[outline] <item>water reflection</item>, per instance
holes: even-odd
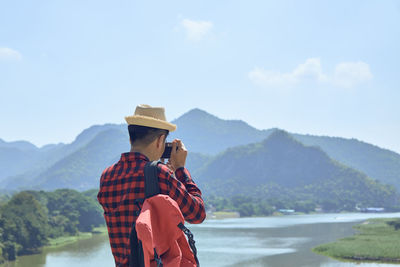
[[[201,261],[204,266],[277,266],[281,267],[305,266],[309,267],[316,266],[363,266],[367,267],[384,266],[398,266],[400,265],[380,264],[372,263],[359,265],[352,263],[343,263],[311,252],[311,248],[319,244],[333,241],[340,238],[354,234],[352,227],[361,220],[371,217],[400,217],[399,213],[394,214],[324,214],[297,216],[291,216],[260,218],[252,218],[232,219],[220,221],[209,221],[202,225],[192,226],[193,231],[199,238],[199,252]]]
[[[46,249],[40,254],[18,257],[18,260],[8,265],[8,266],[13,267],[59,267],[84,266],[93,267],[109,266],[113,266],[114,262],[111,254],[107,236],[103,235],[94,235],[92,238],[78,241],[79,242],[56,248]]]
[[[248,228],[221,228],[211,229],[200,227],[193,229],[194,235],[201,237],[199,240],[199,250],[200,258],[204,266],[313,266],[320,266],[322,263],[331,261],[330,259],[313,253],[309,250],[315,245],[349,235],[353,233],[351,226],[356,223],[327,223],[296,225],[285,227],[272,228],[270,227],[265,228],[257,227],[252,229]]]

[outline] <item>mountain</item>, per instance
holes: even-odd
[[[183,140],[189,151],[205,154],[210,154],[214,155],[230,147],[239,145],[252,143],[260,141],[267,137],[272,130],[265,130],[261,131],[248,125],[248,124],[240,120],[223,120],[200,109],[193,109],[191,110],[172,122],[178,126],[176,131],[170,134],[169,139],[179,138]]]
[[[0,148],[14,148],[18,149],[22,151],[35,151],[40,149],[33,144],[29,142],[25,141],[17,141],[7,142],[1,139],[0,140]]]
[[[57,162],[44,172],[37,177],[34,187],[47,190],[53,190],[59,188],[72,188],[80,190],[84,190],[98,187],[99,183],[99,178],[103,170],[110,165],[110,161],[123,151],[129,151],[129,141],[127,134],[118,129],[109,129],[100,132],[86,145]]]
[[[38,187],[48,184],[50,188],[56,186],[57,174],[66,176],[67,168],[62,167],[64,163],[72,164],[72,157],[85,158],[80,154],[73,154],[84,148],[88,150],[93,149],[88,146],[99,134],[109,130],[116,130],[108,136],[110,145],[116,141],[115,147],[119,148],[120,132],[127,137],[127,128],[125,124],[106,124],[104,125],[95,125],[86,129],[70,144],[64,144],[50,145],[39,148],[25,141],[11,142],[6,142],[0,139],[0,187],[10,189]],[[173,121],[178,125],[177,131],[170,134],[169,139],[177,137],[181,138],[189,150],[187,165],[189,169],[196,178],[205,165],[213,161],[221,154],[227,154],[224,151],[244,145],[262,143],[273,132],[279,129],[259,130],[250,126],[245,122],[237,120],[223,120],[200,109],[193,109]],[[394,185],[400,190],[400,155],[391,151],[353,139],[333,137],[291,134],[296,140],[306,145],[317,146],[330,158],[364,173],[371,178]],[[94,171],[91,161],[93,157],[88,157],[89,162],[75,162],[88,177],[97,177],[97,173],[82,169],[88,168]],[[128,151],[129,147],[111,155],[101,155],[110,165],[119,159],[120,153]],[[84,188],[93,183],[77,179],[79,183],[75,185],[70,184],[70,188]],[[129,139],[124,142],[129,146]],[[65,186],[68,182],[59,184]],[[101,161],[103,165],[105,161]]]
[[[348,166],[366,173],[367,175],[384,183],[393,185],[400,191],[400,155],[390,150],[381,148],[377,146],[360,141],[356,139],[348,139],[337,137],[292,134],[292,136],[302,143],[307,145],[318,146],[328,154],[332,158]]]
[[[118,161],[122,153],[130,150],[128,131],[119,125],[106,125],[105,127],[99,126],[94,126],[86,130],[71,144],[57,151],[51,153],[65,153],[64,157],[56,156],[56,158],[61,158],[57,161],[53,160],[44,170],[32,169],[24,174],[10,177],[2,182],[2,187],[10,190],[33,189],[38,189],[51,190],[59,188],[68,188],[80,190],[85,190],[93,188],[98,188],[99,180],[102,170]],[[190,152],[187,159],[186,165],[191,171],[196,170],[204,165],[211,157],[203,154]]]
[[[110,129],[122,129],[123,125],[107,124],[103,125],[95,125],[85,130],[80,134],[76,138],[71,144],[51,144],[38,148],[32,144],[24,141],[10,142],[5,142],[0,139],[0,181],[2,181],[2,188],[15,189],[26,186],[29,188],[32,180],[45,171],[55,163],[86,145],[100,132]]]
[[[193,177],[197,182],[196,175],[200,169],[201,169],[211,161],[212,161],[214,157],[209,155],[205,155],[200,153],[190,152],[188,152],[188,154],[186,162],[186,167],[190,172]]]
[[[123,125],[109,124],[105,124],[103,125],[95,125],[88,128],[83,131],[79,134],[71,144],[66,145],[57,147],[53,147],[52,151],[47,151],[43,156],[43,161],[47,163],[47,167],[61,159],[67,156],[83,147],[93,140],[94,137],[100,133],[107,130],[122,130]]]
[[[43,150],[37,147],[29,142],[25,141],[19,141],[7,142],[1,139],[0,140],[0,180],[3,184],[7,177],[18,175],[28,172],[37,167],[41,165],[42,157],[42,151],[50,151],[55,145],[47,145]]]
[[[261,142],[248,145],[231,148],[216,157],[197,173],[198,178],[197,182],[207,195],[216,195],[224,197],[231,197],[237,195],[243,195],[264,198],[274,198],[279,197],[297,199],[311,199],[318,202],[329,201],[348,204],[352,202],[353,208],[356,204],[367,205],[389,206],[393,203],[398,203],[398,195],[393,187],[383,185],[360,172],[334,161],[323,151],[319,147],[307,146],[299,142],[288,133],[281,130],[275,130],[268,138]]]
[[[9,146],[0,147],[0,182],[5,181],[6,177],[25,172],[34,167],[36,162],[36,158],[39,152],[33,150],[29,150],[25,151],[15,147]]]
[[[170,139],[177,137],[182,138],[190,151],[214,155],[223,152],[225,149],[236,146],[259,142],[269,136],[270,133],[277,129],[259,130],[250,126],[243,121],[233,120],[223,120],[200,109],[193,109],[183,115],[174,121],[178,126],[177,131],[172,133]],[[323,150],[333,159],[365,173],[369,176],[382,182],[394,185],[400,191],[400,155],[392,151],[354,139],[349,139],[337,137],[320,136],[291,133],[294,138],[307,145],[318,146]]]

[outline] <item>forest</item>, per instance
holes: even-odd
[[[80,232],[91,232],[93,228],[104,224],[101,208],[94,197],[98,190],[90,190],[81,193],[75,190],[67,189],[60,189],[52,192],[38,191],[24,191],[14,194],[7,202],[7,198],[3,196],[0,200],[0,263],[5,260],[15,260],[18,255],[22,255],[36,253],[40,252],[42,247],[48,244],[49,239],[63,236],[76,235]]]

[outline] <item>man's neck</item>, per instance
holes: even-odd
[[[130,153],[131,152],[136,152],[140,153],[144,155],[148,158],[149,158],[150,161],[154,160],[151,152],[148,150],[144,148],[136,147],[131,147]]]

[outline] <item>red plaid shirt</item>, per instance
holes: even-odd
[[[122,153],[120,160],[115,164],[105,169],[101,175],[100,184],[100,189],[97,197],[104,210],[104,215],[107,225],[111,249],[115,260],[116,266],[121,267],[128,266],[128,261],[130,253],[130,249],[129,238],[132,226],[139,214],[142,204],[137,204],[136,199],[145,199],[144,178],[144,169],[145,165],[149,160],[145,155],[135,152]],[[176,170],[175,174],[165,165],[159,163],[159,183],[161,194],[168,195],[177,202],[186,220],[191,223],[201,223],[205,218],[205,213],[204,204],[201,196],[201,192],[191,178],[189,171],[183,167]]]

